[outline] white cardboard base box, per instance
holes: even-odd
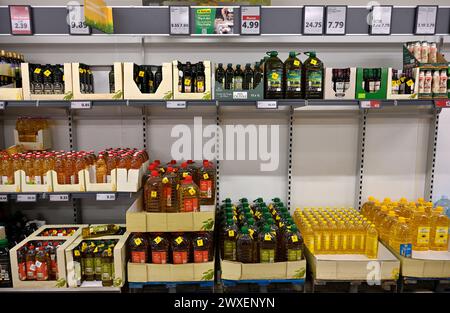
[[[18,88],[0,87],[0,101],[11,100],[11,101],[18,100],[23,100],[23,92],[22,88]]]
[[[26,150],[38,150],[38,151],[50,149],[52,145],[52,142],[51,133],[50,129],[43,129],[39,130],[36,136],[36,141],[34,142],[21,142],[19,139],[19,135],[18,131],[14,128],[14,139],[15,145],[20,145]]]
[[[112,169],[111,174],[111,182],[109,183],[95,183],[96,179],[95,172],[95,168],[96,167],[92,166],[88,169],[84,170],[86,189],[89,192],[98,192],[96,191],[105,192],[113,192],[117,191],[117,171]]]
[[[21,191],[26,193],[27,192],[52,192],[53,190],[52,177],[52,171],[48,171],[46,174],[46,179],[47,183],[45,184],[30,184],[26,183],[26,174],[24,170],[20,170],[21,176]]]
[[[0,192],[20,192],[21,190],[21,171],[15,171],[14,174],[14,184],[10,184],[8,185],[4,184],[0,184]]]
[[[388,68],[388,73],[387,94],[387,99],[404,100],[414,99],[418,99],[419,93],[419,69],[414,67],[413,72],[415,82],[414,85],[414,90],[413,94],[392,94],[392,73],[393,69],[392,68]]]
[[[78,180],[79,180],[78,184],[60,184],[58,183],[57,174],[53,169],[51,172],[52,177],[53,189],[56,192],[86,192],[85,175],[84,170],[80,170],[78,173]]]
[[[325,68],[324,91],[324,99],[340,100],[344,100],[355,99],[356,74],[356,68],[351,66],[350,70],[350,74],[348,86],[348,89],[341,93],[337,93],[333,88],[333,68]]]
[[[376,259],[370,259],[361,254],[323,254],[315,255],[305,248],[305,253],[310,267],[315,279],[320,280],[346,280],[365,281],[375,271],[379,270],[377,276],[381,280],[397,280],[400,270],[400,261],[381,243],[379,243],[378,256]]]
[[[148,171],[148,167],[149,161],[145,161],[139,169],[128,169],[130,170],[122,169],[117,169],[112,171],[116,171],[117,183],[117,191],[124,192],[137,192],[142,186],[143,181],[143,177]]]

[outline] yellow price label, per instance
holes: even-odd
[[[158,244],[160,243],[162,239],[160,238],[162,237],[157,236],[154,240],[155,243]]]
[[[83,74],[85,71],[84,69],[80,68],[79,71],[79,73]]]
[[[135,238],[137,239],[134,239],[135,244],[138,246],[142,244],[142,240],[139,238]]]
[[[234,230],[229,230],[228,233],[229,238],[230,237],[234,237],[235,235]]]
[[[167,184],[169,181],[167,177],[165,177],[162,179],[162,183]]]
[[[275,72],[273,74],[272,72],[272,76],[271,74],[272,79],[278,79],[279,78],[279,74]]]
[[[265,234],[264,239],[266,241],[271,241],[272,240],[272,236],[269,234]]]
[[[178,185],[177,183],[176,190],[178,190],[180,186],[179,183]]]
[[[187,172],[183,172],[182,174],[183,178],[185,178],[190,174]]]
[[[34,71],[35,74],[40,74],[41,70],[40,68],[36,68]]]
[[[139,71],[138,77],[139,76],[140,77],[144,77],[145,72],[143,71]]]
[[[197,245],[200,247],[202,247],[204,244],[202,239],[198,239],[200,240],[197,240]]]
[[[293,66],[299,66],[300,65],[300,61],[298,60],[294,60],[293,64],[295,65]]]
[[[112,255],[112,250],[109,248],[107,251],[107,254],[110,258]]]
[[[406,83],[410,88],[414,83],[411,79],[407,81]]]
[[[293,235],[291,236],[292,242],[296,243],[294,242],[298,242],[298,238],[297,235]]]
[[[277,215],[276,218],[277,222],[278,221],[281,219],[279,215]]]
[[[207,180],[209,179],[209,175],[206,173],[204,173],[203,176],[204,179]]]
[[[178,245],[182,243],[183,242],[183,238],[180,236],[175,239],[175,240]]]
[[[198,89],[203,89],[204,84],[202,84],[204,83],[200,81],[196,83],[198,84],[197,85]]]
[[[254,230],[250,228],[249,230],[249,234],[252,239],[253,239],[253,235],[255,231]]]
[[[55,235],[57,234],[57,230],[55,229],[51,232]]]
[[[74,253],[74,255],[78,257],[79,255],[80,257],[80,251],[79,250],[75,250]]]
[[[189,79],[185,79],[184,82],[185,85],[191,85],[191,80]]]
[[[311,64],[316,65],[318,64],[316,63],[318,63],[316,59],[312,59],[310,62]]]
[[[158,194],[156,191],[151,191],[151,198],[157,198]]]
[[[51,75],[49,74],[53,73],[49,70],[46,70],[44,73],[44,75],[47,77]]]
[[[194,188],[190,188],[188,192],[189,192],[190,195],[194,196],[196,194],[196,190]]]
[[[97,246],[94,250],[94,253],[97,253],[98,252],[98,248]]]

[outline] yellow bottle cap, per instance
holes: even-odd
[[[402,223],[406,223],[406,219],[403,217],[399,217],[398,220],[398,222]]]

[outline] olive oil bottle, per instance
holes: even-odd
[[[291,51],[288,58],[284,63],[284,74],[285,80],[284,84],[285,98],[288,99],[298,99],[302,98],[301,78],[302,70],[302,66],[301,62],[297,57],[298,53]]]
[[[283,63],[278,57],[278,51],[271,51],[266,53],[270,56],[264,63],[264,99],[283,99],[283,73],[284,69],[283,67]]]
[[[316,56],[316,52],[304,52],[309,58],[304,62],[303,66],[304,76],[303,74],[305,97],[307,99],[323,99],[323,63]]]

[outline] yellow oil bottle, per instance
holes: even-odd
[[[373,219],[373,223],[376,225],[377,229],[377,231],[380,231],[380,225],[381,223],[387,215],[388,213],[388,207],[384,205],[385,206],[381,206],[381,210],[377,212]]]
[[[322,250],[322,254],[329,254],[330,252],[331,233],[327,223],[324,218],[319,221],[322,231],[322,238],[321,236],[322,242],[321,246]]]
[[[369,196],[368,199],[368,201],[364,203],[361,209],[361,214],[367,216],[372,209],[373,209],[375,202],[375,198],[373,196]]]
[[[412,249],[418,251],[425,251],[429,250],[430,240],[430,221],[429,216],[425,213],[425,209],[422,205],[416,208],[416,209],[412,217],[411,223],[412,235]]]
[[[348,248],[349,236],[345,223],[342,219],[338,222],[338,226],[340,237],[339,253],[342,254],[344,254],[348,252]]]
[[[437,251],[448,251],[448,241],[449,221],[447,216],[443,212],[443,207],[436,207],[432,213],[431,220],[430,249]]]
[[[404,217],[399,217],[397,222],[392,228],[389,240],[389,244],[393,249],[399,253],[401,252],[401,248],[405,249],[407,246],[412,244],[411,231],[411,230]]]
[[[359,253],[365,253],[366,235],[366,231],[362,221],[358,220],[356,227],[357,229],[357,236],[356,249],[358,252]]]
[[[312,225],[313,226],[314,236],[314,250],[316,254],[318,254],[322,253],[322,230],[318,221],[314,221]]]
[[[372,259],[376,259],[378,254],[378,232],[377,232],[374,224],[368,224],[366,230],[366,236],[365,253],[368,258]]]
[[[353,221],[349,221],[349,222],[347,225],[347,231],[349,244],[348,242],[348,248],[347,252],[351,254],[355,253],[356,251],[357,233],[356,228]]]
[[[384,241],[388,242],[392,226],[397,222],[397,217],[395,211],[392,210],[388,212],[388,214],[381,224],[379,234],[380,239]]]
[[[336,254],[338,254],[340,250],[340,232],[338,229],[337,224],[335,220],[331,220],[329,225],[330,225],[331,234],[330,247],[331,253]]]
[[[304,239],[304,243],[305,245],[311,253],[315,253],[315,252],[314,231],[311,224],[307,223],[306,223],[304,227],[301,231],[302,234]]]

